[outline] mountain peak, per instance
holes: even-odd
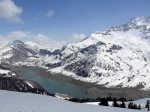
[[[134,30],[138,30],[137,29],[143,32],[144,33],[149,33],[150,31],[150,17],[146,17],[142,16],[143,17],[135,17],[130,20],[130,21],[125,24],[123,24],[116,26],[112,26],[111,28],[107,29],[102,32],[99,32],[95,34],[110,35],[115,32],[120,32],[129,31],[130,29],[130,31]]]
[[[16,44],[20,44],[24,45],[24,42],[23,42],[19,40],[15,40],[11,43]]]
[[[132,24],[134,24],[138,26],[143,26],[150,25],[150,17],[146,17],[142,16],[143,17],[135,17],[131,19],[129,23]]]

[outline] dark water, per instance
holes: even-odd
[[[77,86],[67,83],[60,82],[51,80],[44,77],[40,76],[40,74],[37,74],[39,73],[33,70],[21,70],[17,72],[25,79],[32,80],[37,82],[49,92],[52,93],[59,93],[66,94],[73,97],[82,98],[92,98],[94,97],[87,94]]]

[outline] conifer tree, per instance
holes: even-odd
[[[120,106],[120,107],[125,108],[126,108],[125,102],[123,100]]]
[[[145,108],[149,108],[146,110],[150,111],[150,101],[148,99],[145,106]]]
[[[129,110],[130,109],[133,109],[133,102],[130,102],[128,105]]]
[[[145,106],[145,108],[149,108],[150,101],[148,99]]]
[[[133,104],[133,109],[137,109],[137,105],[135,104]]]
[[[138,109],[141,110],[141,105],[139,103]]]
[[[116,98],[114,98],[112,106],[115,107],[119,107],[118,103],[117,102]]]
[[[101,98],[100,101],[99,105],[108,106],[110,106],[108,104],[108,100],[105,98]]]

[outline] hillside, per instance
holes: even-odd
[[[0,111],[3,112],[147,112],[143,110],[140,110],[142,111],[128,109],[124,109],[111,107],[100,106],[84,104],[76,103],[69,102],[64,100],[58,99],[57,98],[43,95],[39,95],[28,93],[24,93],[12,92],[4,91],[0,90]]]

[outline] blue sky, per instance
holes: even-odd
[[[27,32],[33,35],[41,34],[45,35],[50,38],[56,40],[69,40],[73,38],[73,34],[77,35],[81,33],[88,35],[93,32],[103,30],[115,25],[117,25],[125,23],[131,19],[132,18],[138,16],[150,16],[150,0],[0,0],[0,35],[8,35],[15,31],[18,31]],[[7,1],[13,3],[14,6],[10,6],[8,7],[7,3],[3,3],[1,6],[1,1]],[[11,13],[14,14],[12,17]],[[9,13],[8,15],[6,14]]]

